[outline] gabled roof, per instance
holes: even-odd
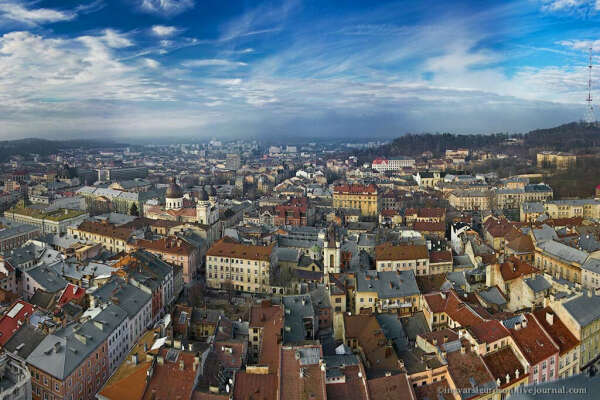
[[[569,329],[552,310],[549,306],[545,308],[537,310],[533,313],[535,317],[552,339],[560,348],[560,355],[564,355],[575,347],[580,343]]]
[[[517,325],[509,329],[512,337],[523,355],[531,365],[535,365],[547,359],[553,355],[559,353],[559,347],[552,342],[546,335],[543,329],[531,313],[523,314],[526,321],[526,326],[521,328]]]
[[[33,305],[22,300],[17,300],[8,310],[0,320],[0,345],[5,345],[10,339],[21,327],[28,319],[32,314],[35,309]]]

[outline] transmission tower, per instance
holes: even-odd
[[[585,122],[589,124],[595,124],[596,122],[595,114],[593,105],[591,92],[592,88],[592,62],[593,50],[591,46],[589,49],[589,58],[588,73],[589,71],[588,80],[588,95],[586,101],[587,105],[586,109]]]

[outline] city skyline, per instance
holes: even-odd
[[[88,137],[267,137],[276,135],[318,137],[395,137],[407,132],[446,131],[461,133],[517,132],[552,126],[584,118],[587,81],[587,53],[590,46],[600,50],[598,27],[600,1],[558,0],[491,2],[459,1],[450,5],[437,1],[411,2],[396,1],[372,2],[325,2],[290,0],[279,2],[202,2],[193,0],[53,1],[6,0],[0,4],[0,125],[0,139],[35,137],[64,139]]]

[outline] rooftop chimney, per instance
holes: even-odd
[[[552,325],[554,321],[554,313],[552,312],[547,312],[546,315],[546,320],[548,324]]]

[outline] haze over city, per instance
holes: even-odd
[[[407,132],[445,132],[466,133],[521,132],[583,119],[587,85],[587,51],[598,41],[600,2],[588,0],[462,1],[303,1],[91,0],[82,1],[50,0],[5,0],[0,3],[0,140],[27,137],[57,138],[106,137],[267,137],[271,135],[349,137],[395,137]]]

